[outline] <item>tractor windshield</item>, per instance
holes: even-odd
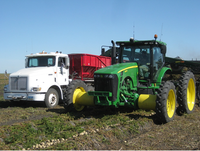
[[[154,81],[155,81],[158,76],[159,72],[163,65],[163,55],[161,52],[161,51],[160,47],[152,46],[148,45],[142,45],[138,46],[125,46],[121,47],[120,56],[120,63],[132,62],[136,62],[138,63],[139,71],[139,79],[150,79],[150,75],[152,77]],[[149,68],[152,67],[152,69]],[[151,65],[153,66],[150,66]]]
[[[136,62],[140,65],[142,65],[150,63],[150,47],[148,46],[124,46],[126,47],[122,47],[121,56],[121,63],[126,62]]]
[[[41,56],[43,57],[39,56],[41,57],[32,57],[28,58],[28,67],[39,67],[50,66],[54,66],[55,64],[55,57],[53,56]]]
[[[121,55],[121,63],[130,62],[137,62],[138,64],[139,70],[139,74],[142,79],[147,78],[149,78],[150,72],[150,67],[149,69],[150,63],[150,46],[124,46],[123,48],[122,46]]]

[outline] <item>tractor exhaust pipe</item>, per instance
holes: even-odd
[[[112,61],[112,65],[116,63],[116,49],[114,41],[112,40],[111,42],[113,46],[112,47],[112,51],[111,55]]]

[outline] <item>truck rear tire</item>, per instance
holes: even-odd
[[[45,103],[48,109],[49,108],[53,108],[58,105],[59,100],[59,96],[57,91],[53,88],[50,88],[46,94],[45,97]]]
[[[174,118],[176,107],[176,92],[175,87],[173,83],[169,81],[164,82],[166,83],[162,83],[158,91],[156,102],[156,114],[160,122],[165,123],[172,121]]]
[[[182,75],[179,81],[178,88],[178,99],[179,109],[181,112],[189,114],[193,112],[195,106],[196,96],[196,95],[195,78],[193,73],[189,71],[188,71]]]
[[[68,85],[65,95],[64,93],[65,97],[65,98],[63,102],[64,103],[64,107],[67,112],[74,111],[80,111],[84,110],[85,106],[84,105],[80,105],[75,103],[76,98],[79,92],[87,92],[88,90],[87,86],[83,81],[79,80],[74,80]]]

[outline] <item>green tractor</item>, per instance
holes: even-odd
[[[115,44],[112,40],[112,61],[113,65],[97,70],[94,74],[94,83],[95,91],[87,91],[87,87],[83,85],[80,81],[76,81],[76,84],[72,83],[71,89],[73,91],[71,97],[65,101],[64,106],[68,110],[70,105],[74,107],[78,111],[88,105],[111,106],[116,107],[125,106],[130,107],[135,109],[154,110],[159,120],[163,123],[173,121],[177,106],[182,113],[192,113],[194,109],[196,97],[196,83],[194,75],[191,71],[182,72],[182,70],[177,73],[181,74],[180,78],[174,79],[172,75],[175,69],[180,66],[183,67],[186,63],[180,63],[180,59],[176,59],[165,57],[166,51],[166,43],[156,40],[158,35],[154,35],[155,40],[144,40],[140,41],[132,39],[129,41],[120,41],[116,42],[117,48],[117,53]],[[176,68],[171,68],[176,66]]]

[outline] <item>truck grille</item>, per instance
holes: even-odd
[[[117,98],[118,81],[118,79],[117,75],[113,74],[112,73],[112,78],[105,78],[103,75],[98,77],[94,78],[95,86],[95,91],[107,91],[112,92],[112,97],[108,99],[111,101],[115,101]],[[104,78],[101,78],[102,77]]]
[[[11,86],[11,90],[27,90],[27,77],[11,77],[11,84],[10,82]]]

